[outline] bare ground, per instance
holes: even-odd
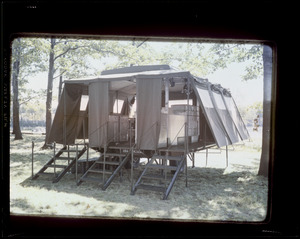
[[[74,174],[68,174],[57,183],[53,184],[51,176],[42,175],[37,180],[31,180],[31,140],[36,142],[34,172],[38,171],[52,156],[52,150],[39,150],[43,144],[44,136],[38,135],[24,135],[24,140],[15,142],[11,136],[10,169],[10,212],[16,214],[61,215],[70,215],[100,217],[139,218],[152,218],[186,220],[261,221],[265,219],[267,207],[268,187],[268,179],[256,175],[259,167],[261,134],[257,133],[252,135],[253,142],[245,142],[245,145],[236,146],[233,151],[230,147],[228,166],[226,168],[226,160],[225,151],[211,150],[206,164],[205,154],[201,152],[195,154],[196,167],[192,168],[189,161],[188,174],[188,187],[186,187],[185,175],[181,174],[177,180],[167,200],[161,200],[163,194],[151,191],[138,190],[134,196],[130,195],[130,170],[124,170],[123,180],[116,179],[104,192],[97,184],[84,182],[80,186],[76,185]],[[142,168],[137,168],[134,173],[135,181]]]

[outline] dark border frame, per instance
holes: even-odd
[[[291,125],[290,110],[286,105],[292,105],[297,102],[295,89],[291,89],[297,76],[294,72],[296,68],[292,67],[294,44],[293,35],[298,33],[294,27],[296,12],[296,2],[292,5],[285,5],[270,1],[237,2],[205,1],[88,1],[20,1],[8,2],[4,1],[1,6],[1,131],[1,188],[5,193],[1,204],[2,214],[2,223],[1,228],[3,236],[42,236],[103,237],[180,237],[184,238],[193,237],[247,237],[251,236],[266,237],[299,236],[299,221],[296,214],[299,208],[297,176],[297,169],[294,165],[298,158],[296,150],[291,150],[291,144],[296,144],[291,139],[291,132],[295,132],[297,120],[293,120]],[[5,139],[9,134],[10,76],[10,43],[16,36],[67,36],[97,37],[107,38],[156,38],[164,41],[169,38],[225,42],[259,42],[272,46],[276,61],[273,66],[275,74],[273,81],[272,127],[271,150],[272,171],[267,220],[259,223],[239,222],[188,222],[156,220],[139,220],[103,219],[72,217],[52,217],[9,215],[9,160],[9,142]]]

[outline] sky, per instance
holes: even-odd
[[[263,101],[263,83],[262,79],[253,80],[247,81],[242,81],[242,76],[245,72],[245,68],[247,65],[247,63],[231,63],[227,68],[218,70],[213,73],[206,76],[197,76],[199,77],[206,78],[212,83],[221,84],[225,88],[229,89],[232,95],[238,106],[247,106],[259,101]],[[47,85],[48,72],[42,72],[29,79],[29,82],[26,87],[35,90],[46,89]],[[100,61],[94,60],[90,60],[90,65],[100,70],[105,65]],[[168,44],[168,43],[155,42],[150,44],[158,50],[158,51]],[[54,81],[54,96],[58,94],[58,77]],[[113,58],[109,59],[106,58],[105,61],[113,61]],[[57,103],[53,102],[53,107],[56,107]]]
[[[242,63],[233,63],[227,68],[218,70],[212,74],[207,76],[208,80],[212,83],[221,84],[224,88],[229,89],[234,99],[239,106],[247,106],[259,101],[263,102],[263,80],[259,79],[246,81],[242,81],[242,76],[244,72],[246,65]]]

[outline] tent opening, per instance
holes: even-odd
[[[118,114],[120,114],[124,103],[124,100],[118,99],[116,99],[114,103],[113,109],[113,113]]]
[[[86,111],[89,99],[89,96],[87,95],[82,95],[81,98],[80,107],[80,111]]]

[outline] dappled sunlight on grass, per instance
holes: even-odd
[[[10,207],[11,213],[49,215],[67,215],[105,217],[140,218],[155,218],[185,220],[219,220],[242,221],[263,221],[266,215],[268,188],[268,179],[256,175],[259,164],[260,152],[250,149],[246,150],[247,144],[243,145],[243,150],[237,149],[229,152],[228,168],[226,165],[226,158],[224,149],[217,154],[209,154],[206,166],[205,153],[195,153],[195,166],[193,169],[189,160],[188,175],[188,187],[185,186],[185,174],[180,174],[167,200],[161,200],[161,193],[138,190],[134,196],[130,195],[130,170],[124,170],[123,181],[117,177],[106,191],[102,191],[99,185],[92,183],[83,183],[79,186],[76,185],[74,174],[68,173],[57,183],[52,183],[52,177],[48,175],[41,175],[37,180],[31,180],[31,141],[35,140],[36,144],[34,160],[34,171],[37,172],[53,155],[52,150],[40,150],[44,139],[41,135],[24,135],[24,141],[11,141],[10,178]],[[135,180],[141,172],[141,168],[134,170]]]

